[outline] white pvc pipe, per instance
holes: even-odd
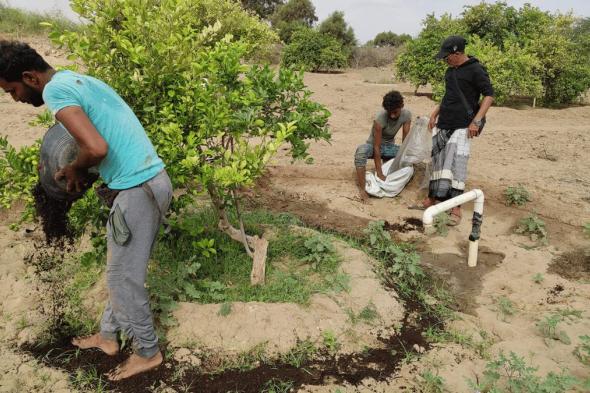
[[[483,214],[484,196],[483,192],[479,189],[474,189],[451,199],[441,202],[426,209],[423,215],[423,221],[424,229],[426,234],[431,234],[435,232],[434,224],[434,217],[438,214],[475,199],[472,231],[469,240],[468,266],[473,267],[477,265],[478,245],[480,229]]]

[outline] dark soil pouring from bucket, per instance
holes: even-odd
[[[60,200],[53,198],[48,194],[39,182],[34,188],[32,192],[35,202],[36,213],[40,220],[47,244],[60,243],[73,239],[73,233],[67,215],[73,203],[67,200]]]

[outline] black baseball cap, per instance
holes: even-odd
[[[464,52],[467,41],[461,36],[454,35],[448,37],[442,42],[441,47],[438,53],[435,57],[435,59],[440,60],[446,57],[450,54],[457,52]]]

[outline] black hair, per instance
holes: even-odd
[[[397,109],[403,106],[403,97],[399,91],[393,90],[389,92],[383,97],[383,100],[382,105],[385,110],[390,111]]]
[[[0,77],[8,82],[21,81],[23,72],[28,71],[34,71],[45,72],[51,68],[49,64],[32,48],[26,43],[16,41],[0,40]]]

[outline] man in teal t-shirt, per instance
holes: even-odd
[[[112,88],[100,80],[69,71],[55,71],[31,46],[18,42],[1,40],[0,45],[0,86],[16,100],[38,107],[45,103],[58,120],[76,140],[80,148],[76,159],[55,174],[56,179],[65,179],[68,191],[79,191],[83,189],[88,168],[97,167],[110,195],[115,195],[107,224],[107,282],[109,297],[101,321],[100,332],[91,336],[73,338],[72,343],[82,349],[98,348],[110,355],[116,355],[120,351],[116,333],[122,332],[132,338],[135,352],[128,359],[110,372],[108,376],[112,380],[120,380],[157,367],[163,360],[154,328],[145,281],[150,254],[163,217],[167,210],[172,196],[172,187],[162,161],[158,156],[144,129],[131,109]]]

